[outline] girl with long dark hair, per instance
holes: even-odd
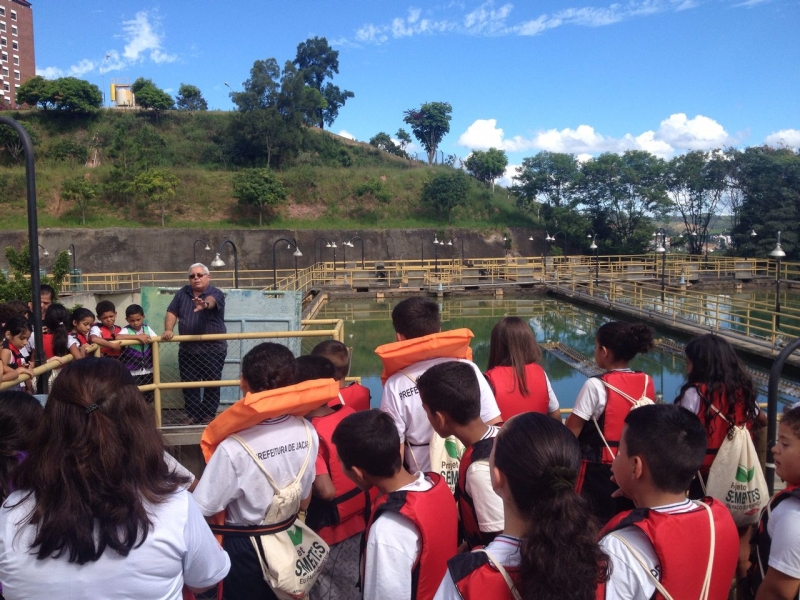
[[[560,421],[561,417],[558,400],[542,367],[538,364],[541,360],[542,353],[529,325],[518,317],[506,317],[497,323],[492,330],[491,334],[488,365],[485,375],[493,389],[503,421],[507,421],[514,415],[530,411],[546,414]]]
[[[523,598],[533,600],[589,600],[594,598],[597,584],[605,577],[607,559],[597,544],[598,524],[591,514],[588,503],[574,491],[581,460],[579,445],[566,428],[544,415],[530,412],[515,416],[499,430],[490,459],[492,486],[503,502],[505,518],[504,531],[483,550],[457,555],[448,562],[448,571],[434,600],[470,600]]]
[[[56,379],[26,459],[19,466],[12,480],[16,488],[0,509],[0,575],[6,600],[33,598],[139,598],[180,599],[183,583],[195,590],[207,589],[225,576],[231,564],[226,554],[218,545],[190,494],[183,489],[189,479],[172,469],[165,460],[162,439],[154,425],[150,411],[126,368],[116,360],[90,358],[67,364]]]
[[[69,332],[71,323],[69,311],[62,304],[54,303],[48,307],[43,318],[43,322],[48,331],[43,334],[43,346],[46,358],[60,357],[69,354],[68,343]]]
[[[13,486],[11,482],[11,472],[27,455],[35,430],[41,418],[43,409],[40,403],[30,394],[24,392],[7,390],[0,393],[0,504],[4,501],[13,490]]]

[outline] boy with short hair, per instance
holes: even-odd
[[[132,374],[138,386],[153,384],[153,363],[151,343],[156,334],[146,323],[143,308],[137,304],[131,304],[126,309],[125,314],[128,325],[120,330],[117,339],[137,339],[141,344],[123,346],[120,355],[120,360]],[[143,392],[144,399],[149,403],[154,401],[154,391]]]
[[[367,526],[365,546],[362,562],[363,598],[432,600],[447,568],[447,560],[457,553],[457,513],[450,490],[440,474],[409,473],[402,465],[399,434],[391,416],[377,410],[359,411],[347,417],[336,427],[332,438],[346,475],[365,491],[375,486],[381,494],[373,505],[371,518]]]
[[[338,401],[352,408],[357,411],[370,409],[371,395],[369,389],[358,383],[354,382],[348,385],[345,378],[349,375],[351,360],[350,353],[346,345],[336,340],[326,340],[316,345],[311,352],[311,356],[323,356],[332,362],[335,368],[334,378],[339,382],[341,401],[337,398],[334,402]]]
[[[469,549],[487,545],[504,529],[504,512],[502,500],[493,490],[490,472],[489,459],[498,431],[498,427],[486,425],[480,418],[480,389],[476,375],[468,364],[456,360],[435,365],[420,376],[417,382],[420,398],[428,418],[435,432],[442,437],[455,436],[466,447],[460,462],[455,494],[465,540]]]
[[[467,347],[472,334],[465,330],[469,334],[460,348],[451,350],[438,343],[456,332],[442,332],[438,304],[429,298],[417,296],[403,300],[392,310],[392,320],[396,335],[396,343],[382,346],[375,352],[384,351],[388,347],[392,347],[396,356],[396,349],[406,349],[412,360],[408,366],[389,375],[385,382],[380,409],[392,416],[403,444],[404,459],[412,471],[430,471],[430,442],[434,432],[420,401],[416,381],[430,367],[443,362],[457,360],[469,365],[475,371],[480,387],[481,419],[488,425],[500,422],[500,412],[490,386],[476,365],[465,357],[472,354],[460,350]],[[414,356],[424,357],[413,361]]]
[[[598,591],[598,598],[629,599],[649,598],[663,588],[674,598],[699,598],[706,582],[707,570],[710,563],[708,600],[726,600],[738,561],[739,546],[737,529],[727,507],[718,501],[707,497],[701,504],[688,499],[685,492],[704,459],[706,448],[706,432],[697,416],[680,406],[658,404],[632,409],[626,418],[617,455],[612,465],[613,477],[620,488],[619,492],[632,500],[637,508],[615,516],[603,530],[600,546],[610,558],[610,573],[607,582]]]
[[[117,335],[122,329],[115,324],[117,315],[115,306],[111,301],[103,300],[97,303],[95,312],[98,320],[91,328],[89,334],[89,343],[94,343],[100,346],[101,354],[107,357],[114,358],[118,358],[121,353],[121,346],[117,340]]]

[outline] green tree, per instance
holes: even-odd
[[[573,209],[579,200],[578,191],[578,185],[580,177],[580,169],[577,159],[571,154],[542,151],[534,156],[523,159],[521,166],[516,168],[517,174],[514,178],[517,183],[512,187],[517,198],[517,204],[520,209],[530,212],[537,203],[546,203],[551,207],[565,206]]]
[[[19,252],[10,246],[5,248],[5,255],[12,273],[7,277],[0,271],[0,303],[18,299],[27,300],[32,297],[30,255],[27,243]],[[50,285],[57,292],[60,288],[62,283],[69,273],[70,263],[69,254],[65,251],[60,251],[57,256],[49,276],[42,277],[40,283]]]
[[[423,104],[419,109],[412,109],[405,111],[404,122],[410,126],[413,134],[426,152],[429,164],[433,164],[436,156],[437,149],[443,138],[449,132],[452,108],[450,104],[445,102],[431,102]]]
[[[343,90],[329,82],[322,86],[326,79],[332,79],[334,74],[339,74],[338,52],[330,47],[326,38],[315,37],[298,44],[296,57],[293,61],[302,74],[304,80],[307,85],[317,90],[325,100],[325,106],[316,108],[316,117],[314,123],[323,129],[326,123],[330,127],[337,117],[339,109],[346,103],[347,99],[354,97],[354,92]]]
[[[208,103],[204,98],[200,89],[193,85],[181,83],[176,100],[176,106],[178,110],[199,111],[204,111],[208,109]]]
[[[135,176],[132,182],[132,188],[135,193],[147,202],[156,204],[159,209],[161,218],[161,226],[165,227],[165,213],[166,209],[171,207],[176,197],[176,188],[180,182],[178,178],[168,171],[161,169],[149,169]]]
[[[90,203],[98,194],[98,189],[96,185],[90,181],[87,175],[80,175],[67,179],[62,183],[61,196],[64,200],[73,201],[80,210],[81,214],[82,224],[85,225],[85,217],[86,211]]]
[[[148,110],[152,110],[156,116],[156,121],[159,122],[161,112],[174,108],[174,101],[171,96],[156,86],[151,80],[139,77],[131,87],[136,99],[136,104],[141,107]]]
[[[89,151],[86,145],[74,139],[63,137],[53,141],[47,151],[47,156],[54,161],[63,162],[67,162],[72,168],[77,164],[84,164],[87,159]]]
[[[466,203],[470,183],[468,176],[461,171],[455,170],[449,170],[437,173],[423,184],[421,199],[423,204],[431,209],[437,217],[446,219],[450,223],[453,208]]]
[[[287,192],[281,181],[268,169],[248,169],[233,176],[233,194],[238,200],[240,205],[256,207],[259,215],[259,227],[262,227],[262,217],[265,209],[272,211],[278,206],[285,202],[287,196]]]
[[[21,139],[17,131],[8,126],[0,125],[0,146],[11,158],[13,162],[17,162],[21,159],[24,152],[24,147]],[[34,147],[38,144],[39,138],[38,132],[35,126],[31,123],[24,121],[19,121],[20,125],[28,132]]]
[[[40,104],[46,109],[48,108],[52,97],[51,88],[51,81],[37,75],[23,82],[17,90],[16,97],[18,104],[26,104],[32,107],[35,107]]]
[[[399,128],[396,134],[396,137],[399,142],[399,146],[404,156],[407,156],[406,149],[411,143],[412,139],[410,135],[403,128]]]
[[[584,163],[581,169],[581,197],[593,222],[603,233],[603,239],[609,250],[624,253],[637,253],[643,250],[651,238],[653,217],[660,218],[665,217],[671,205],[666,192],[665,179],[666,164],[663,160],[645,151],[635,150],[623,154],[605,153]]]
[[[468,172],[469,172],[480,181],[491,185],[493,190],[495,180],[503,175],[508,164],[508,160],[505,151],[494,148],[484,151],[473,151],[464,164]]]
[[[91,113],[98,109],[102,106],[102,93],[97,86],[87,81],[72,77],[63,77],[50,82],[47,88],[49,92],[49,102],[58,110],[73,113]]]
[[[391,154],[402,157],[405,157],[406,155],[402,148],[395,143],[387,133],[383,132],[379,132],[369,140],[369,144]]]
[[[250,78],[243,83],[243,91],[239,92],[232,91],[229,95],[240,112],[245,112],[272,107],[277,104],[280,87],[280,80],[281,70],[275,58],[269,58],[265,60],[256,60],[251,68]]]

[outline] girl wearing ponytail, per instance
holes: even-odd
[[[502,498],[505,517],[504,531],[484,549],[457,556],[448,561],[448,570],[434,600],[520,599],[531,600],[590,600],[594,598],[597,584],[605,578],[607,558],[597,544],[598,525],[586,501],[574,491],[581,459],[578,443],[566,428],[543,414],[524,413],[514,417],[502,427],[496,439],[490,460],[491,477],[494,490]]]

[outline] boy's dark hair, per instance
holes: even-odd
[[[335,368],[335,373],[333,378],[339,381],[343,380],[348,374],[350,369],[350,354],[346,345],[339,341],[335,340],[326,340],[316,345],[311,352],[311,356],[323,356],[332,362]]]
[[[295,358],[291,351],[283,345],[268,342],[259,344],[253,348],[243,357],[241,365],[242,376],[253,393],[292,385],[295,380]]]
[[[27,303],[22,300],[12,300],[7,303],[8,308],[13,311],[15,315],[27,317],[30,313],[30,309]]]
[[[780,423],[787,425],[796,437],[800,438],[800,406],[793,408],[787,408],[783,414]]]
[[[603,325],[597,330],[596,337],[598,344],[610,350],[616,360],[631,361],[637,354],[647,352],[654,346],[654,333],[652,329],[643,323],[630,323],[619,321],[611,321]]]
[[[625,420],[626,427],[624,435],[628,456],[640,456],[647,464],[655,485],[662,492],[679,493],[687,490],[693,478],[703,462],[707,446],[707,438],[705,429],[697,416],[689,410],[675,404],[659,404],[643,406],[630,411]]]
[[[422,337],[430,334],[437,333],[441,330],[441,324],[438,304],[429,298],[419,296],[415,296],[406,299],[397,304],[392,311],[392,320],[395,331],[409,339]]]
[[[47,284],[41,284],[40,287],[40,295],[49,295],[53,301],[56,300],[56,296],[55,291],[53,287]]]
[[[480,418],[480,389],[477,377],[472,367],[468,363],[457,361],[449,361],[433,365],[418,378],[417,387],[423,404],[427,405],[431,412],[441,412],[447,414],[452,420],[461,425],[465,425]]]
[[[144,310],[140,305],[136,304],[131,304],[126,308],[125,315],[127,319],[135,315],[142,315],[144,318]]]
[[[393,420],[389,415],[376,409],[359,411],[343,419],[333,433],[332,440],[337,449],[340,460],[347,469],[357,467],[374,477],[388,478],[396,474],[401,469],[400,446],[400,438]]]
[[[298,383],[309,380],[334,378],[335,368],[332,362],[328,359],[322,356],[303,355],[296,359],[296,369],[295,382]]]
[[[115,305],[111,301],[107,300],[103,300],[98,302],[96,306],[96,314],[98,319],[105,313],[111,312],[116,313]]]

